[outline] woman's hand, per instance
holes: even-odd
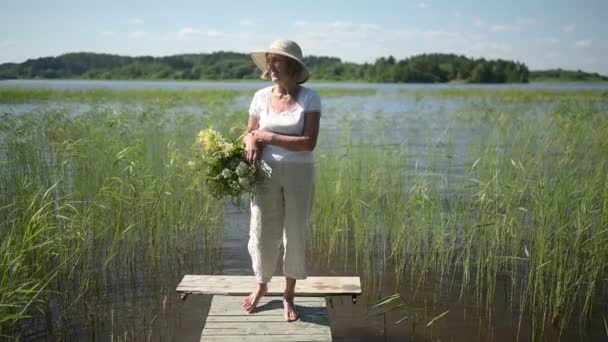
[[[261,151],[262,147],[256,142],[256,139],[252,133],[247,133],[243,139],[243,141],[245,144],[246,158],[246,162],[251,165],[252,164],[261,157]]]
[[[251,132],[253,136],[255,139],[255,141],[261,144],[268,144],[272,143],[274,133],[270,132],[271,131],[259,130],[255,130]]]

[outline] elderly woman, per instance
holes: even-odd
[[[313,90],[300,85],[309,79],[309,72],[303,61],[301,48],[295,42],[287,40],[276,40],[266,49],[252,52],[252,59],[262,72],[262,79],[271,80],[273,84],[256,92],[250,107],[247,133],[244,139],[248,163],[257,162],[259,179],[251,203],[250,239],[248,245],[257,282],[257,286],[245,300],[243,306],[246,311],[253,312],[260,298],[267,292],[267,285],[274,273],[281,242],[284,247],[283,274],[286,278],[286,286],[283,296],[285,321],[295,321],[298,317],[294,303],[296,279],[306,279],[306,247],[308,222],[312,205],[314,173],[313,152],[317,141],[321,111],[320,96]]]

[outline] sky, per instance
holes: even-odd
[[[208,53],[218,51],[248,52],[255,49],[268,47],[274,39],[282,38],[297,41],[305,54],[338,57],[347,62],[373,62],[378,58],[391,55],[398,60],[422,53],[452,53],[477,58],[514,60],[525,63],[532,70],[555,68],[580,70],[608,75],[608,0],[521,0],[487,1],[407,0],[335,1],[323,0],[289,1],[218,0],[214,1],[162,1],[152,0],[116,1],[58,0],[52,1],[0,0],[0,63],[13,62],[20,63],[28,59],[74,52],[95,52],[134,56],[164,56],[185,53]]]

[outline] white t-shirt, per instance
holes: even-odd
[[[259,129],[287,135],[302,135],[304,130],[304,120],[306,113],[315,112],[321,112],[321,102],[319,94],[315,91],[309,88],[301,87],[298,93],[296,103],[292,108],[286,111],[280,112],[275,111],[271,104],[271,98],[272,86],[258,90],[254,96],[249,111],[249,115],[259,119]],[[269,144],[264,147],[262,154],[262,159],[268,161],[303,162],[314,162],[312,151],[292,151],[276,145]]]

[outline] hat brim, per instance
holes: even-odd
[[[302,66],[301,71],[296,80],[298,84],[304,83],[309,79],[310,75],[309,71],[306,65],[298,58],[282,50],[269,48],[270,49],[259,50],[255,50],[251,52],[252,59],[258,68],[264,73],[267,68],[267,60],[266,55],[269,53],[285,56],[294,60],[298,62]]]

